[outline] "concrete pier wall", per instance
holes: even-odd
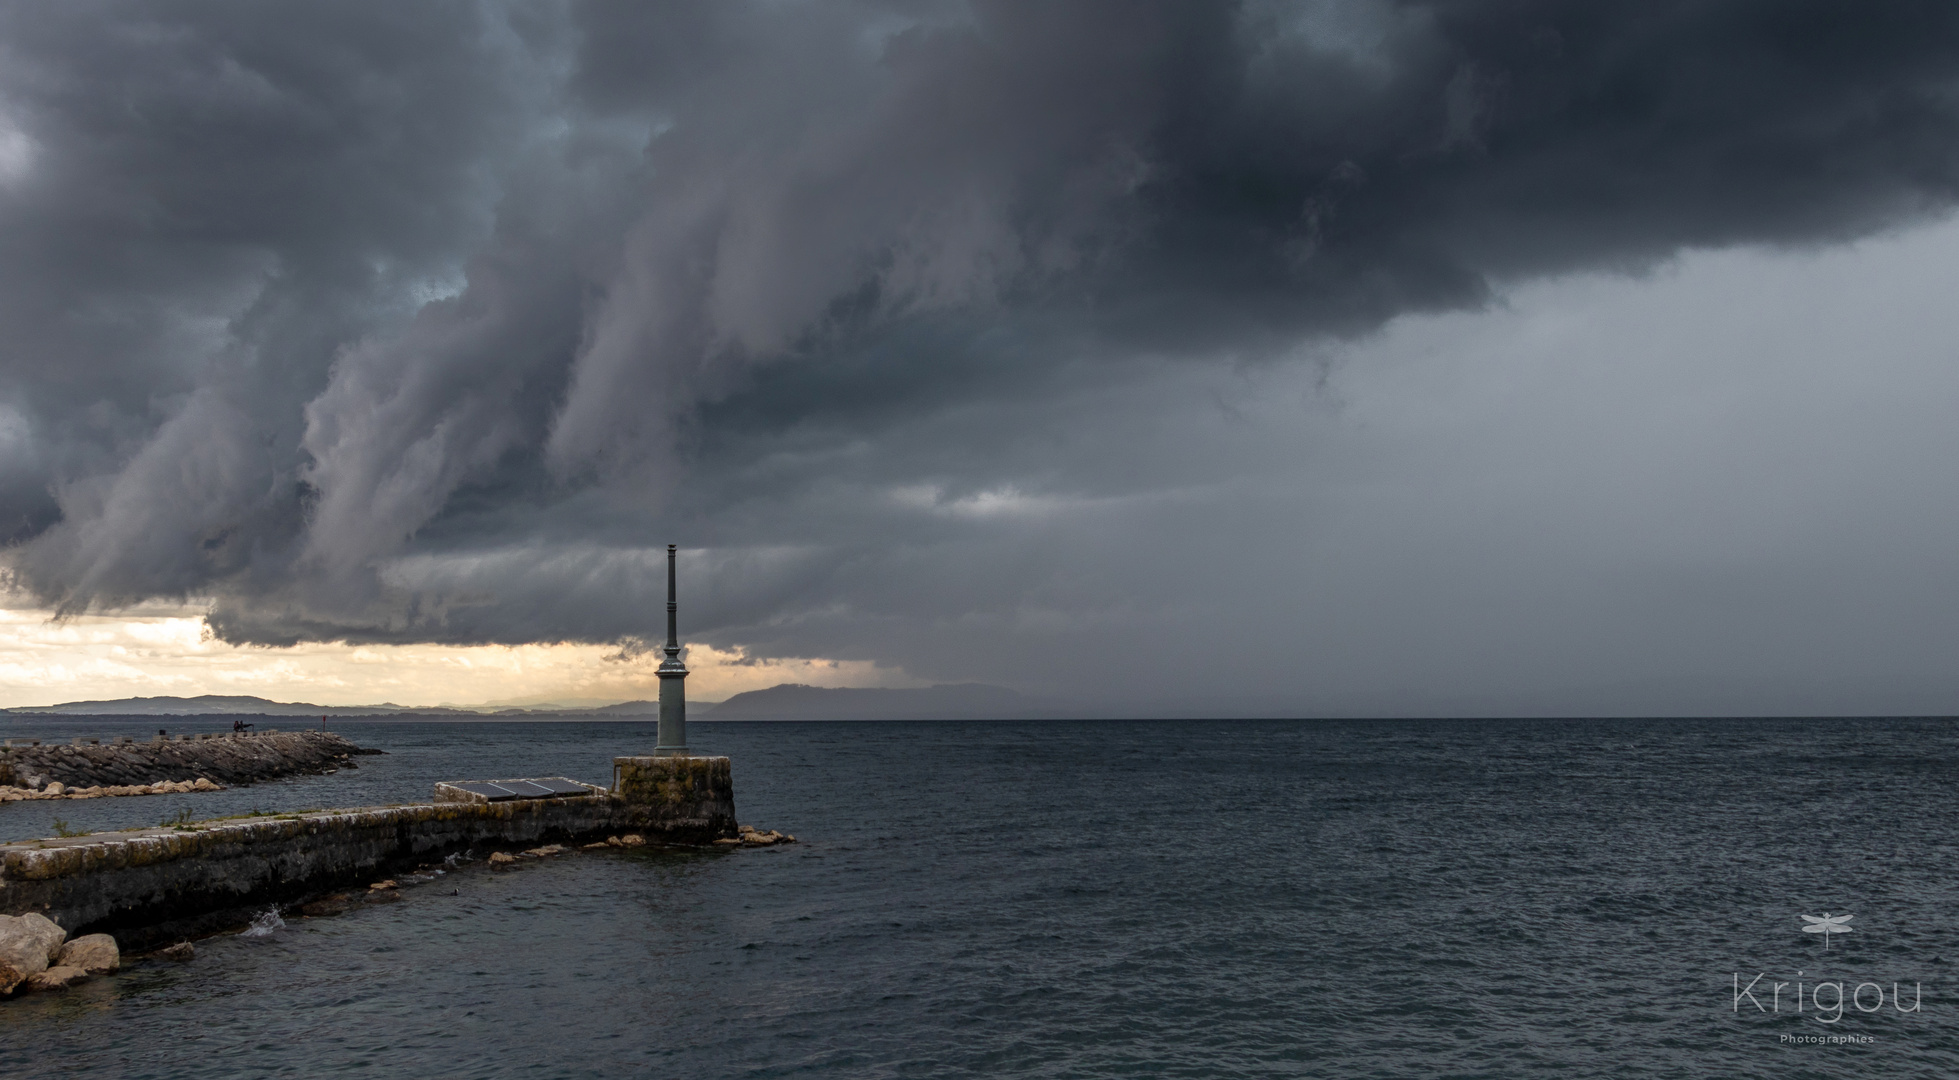
[[[634,777],[631,788],[579,797],[480,803],[456,802],[264,816],[0,845],[0,914],[42,913],[72,934],[111,932],[127,951],[239,925],[267,905],[296,903],[464,851],[476,855],[552,842],[580,842],[633,831],[656,843],[703,844],[736,836],[730,764],[727,758],[626,758],[620,774]]]

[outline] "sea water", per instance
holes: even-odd
[[[797,834],[798,845],[725,854],[647,850],[578,854],[497,873],[468,862],[404,883],[402,902],[201,941],[189,964],[142,962],[71,991],[0,1002],[0,1076],[938,1077],[1949,1077],[1959,1074],[1954,998],[1959,924],[1959,726],[1944,720],[836,723],[691,725],[697,750],[732,755],[741,821]],[[0,809],[0,836],[154,823],[183,805],[198,815],[424,800],[434,780],[556,774],[605,782],[611,757],[651,747],[648,723],[339,723],[336,729],[389,755],[361,758],[357,769],[204,795],[11,804]],[[9,735],[119,734],[115,722],[10,722]],[[1877,984],[1880,1009],[1818,1010],[1818,985],[1849,994]],[[1804,934],[1800,915],[1853,914],[1844,935]]]

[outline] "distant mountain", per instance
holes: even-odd
[[[72,715],[149,715],[162,716],[207,715],[334,716],[402,714],[467,714],[473,710],[445,708],[410,708],[389,703],[367,706],[324,706],[307,703],[284,703],[247,695],[202,695],[194,697],[173,697],[167,696],[69,702],[43,707],[25,707],[3,710],[10,715],[49,714]]]
[[[0,709],[0,715],[186,716],[230,715],[367,717],[380,716],[447,718],[477,717],[496,718],[531,717],[558,719],[582,717],[633,717],[657,715],[658,702],[639,700],[593,708],[579,707],[496,708],[457,706],[412,707],[388,703],[352,706],[326,706],[302,702],[279,702],[248,695],[204,695],[193,697],[166,696],[68,702],[53,705]],[[696,703],[695,711],[712,707],[705,703]]]
[[[922,720],[1030,718],[1043,715],[1043,704],[1007,688],[975,683],[937,685],[921,689],[825,688],[799,684],[784,684],[763,690],[740,693],[713,707],[689,710],[707,720]]]
[[[879,719],[1004,719],[1046,716],[1049,706],[1002,687],[970,683],[938,685],[921,689],[825,688],[790,683],[739,694],[720,703],[690,702],[689,714],[694,718],[720,720]],[[67,702],[53,705],[0,710],[0,715],[184,716],[233,715],[339,717],[365,716],[522,718],[649,717],[658,715],[658,701],[636,700],[594,708],[528,708],[410,707],[387,703],[357,706],[326,706],[301,702],[280,702],[249,695],[205,695],[193,697],[165,696]]]
[[[658,701],[635,700],[597,708],[577,710],[581,715],[606,716],[655,716],[658,712]],[[690,711],[713,707],[706,703],[692,703]]]

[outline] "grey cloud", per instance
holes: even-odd
[[[218,633],[247,642],[618,640],[659,630],[646,569],[658,542],[688,544],[697,634],[762,654],[881,659],[937,676],[1068,685],[1068,670],[1128,671],[1133,626],[1183,610],[1130,539],[1139,526],[1194,543],[1218,517],[1249,513],[1241,539],[1270,545],[1304,513],[1271,459],[1216,448],[1261,439],[1241,391],[1270,370],[1324,372],[1322,349],[1410,313],[1476,308],[1525,281],[1583,270],[1645,270],[1687,249],[1832,244],[1942,214],[1959,180],[1959,16],[1944,4],[1333,3],[807,4],[63,4],[0,12],[0,123],[20,132],[23,164],[0,187],[0,393],[28,436],[0,444],[0,527],[11,530],[17,584],[71,612],[159,596],[211,596]]]

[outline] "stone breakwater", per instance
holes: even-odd
[[[71,743],[26,745],[16,738],[0,749],[0,786],[12,789],[15,797],[31,797],[27,793],[74,795],[81,789],[95,789],[95,794],[155,794],[154,784],[195,785],[201,779],[213,785],[232,786],[301,773],[319,774],[355,767],[353,757],[382,752],[364,749],[336,733],[319,731],[269,732],[233,733],[101,743],[97,740],[77,740]],[[62,792],[48,791],[58,783]]]
[[[300,903],[457,854],[478,855],[636,833],[655,843],[712,846],[716,840],[742,837],[735,819],[730,762],[726,757],[618,758],[619,786],[614,790],[593,786],[582,796],[383,807],[258,816],[0,845],[0,914],[40,913],[70,933],[112,933],[125,949],[139,950],[243,925],[266,906]]]

